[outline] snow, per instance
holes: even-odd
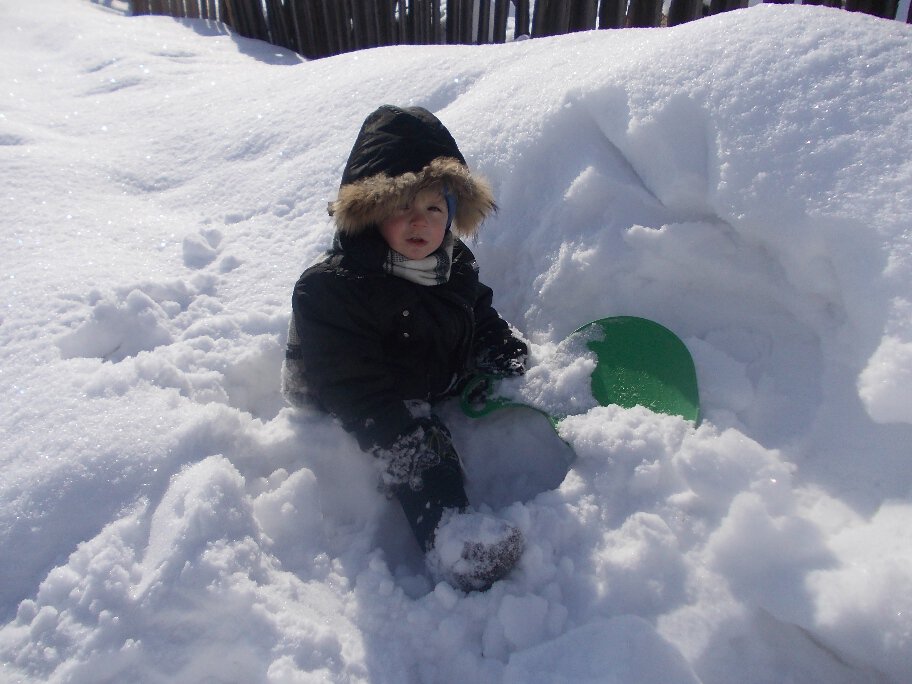
[[[281,49],[237,37],[206,21],[124,16],[117,3],[46,1],[0,5],[0,248],[2,256],[0,511],[0,680],[12,682],[705,682],[906,682],[912,680],[912,350],[912,77],[912,27],[821,7],[758,6],[669,29],[594,32],[501,45],[385,48],[307,63]],[[473,421],[449,405],[442,410],[468,468],[470,498],[521,528],[527,546],[517,571],[482,595],[432,584],[400,512],[376,490],[376,472],[350,437],[324,415],[284,407],[278,385],[293,281],[329,245],[332,231],[325,209],[363,116],[383,102],[424,105],[446,122],[472,166],[492,181],[500,208],[473,247],[500,312],[531,340],[540,367],[529,390],[575,408],[557,436],[534,412],[506,411]],[[655,319],[681,336],[696,359],[704,419],[700,426],[638,408],[598,407],[585,395],[586,359],[560,367],[560,341],[583,322],[611,314]]]

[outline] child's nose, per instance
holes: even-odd
[[[418,225],[423,224],[427,222],[427,217],[425,212],[420,209],[416,208],[412,210],[410,222],[414,225]]]

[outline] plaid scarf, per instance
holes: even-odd
[[[446,231],[442,244],[436,251],[421,260],[411,260],[394,250],[390,249],[382,268],[386,273],[426,286],[440,285],[448,281],[451,269],[454,238],[450,231]]]

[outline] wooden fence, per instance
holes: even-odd
[[[151,14],[216,20],[227,24],[239,35],[263,40],[292,50],[308,58],[317,58],[375,46],[402,44],[475,44],[506,42],[508,17],[513,4],[514,36],[540,37],[585,30],[676,25],[710,15],[748,6],[748,0],[671,0],[667,15],[662,15],[663,0],[536,0],[533,8],[529,0],[129,0],[132,15]],[[838,7],[891,19],[896,18],[899,0],[803,0],[804,4]],[[792,5],[794,0],[766,0]],[[905,22],[912,23],[911,3]]]

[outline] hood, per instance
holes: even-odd
[[[419,107],[402,108],[385,104],[367,117],[356,139],[345,168],[337,199],[329,204],[339,233],[354,235],[383,220],[419,190],[437,184],[444,184],[456,200],[456,211],[453,220],[453,231],[464,238],[473,236],[484,219],[496,209],[491,187],[483,177],[471,173],[453,137],[438,119],[427,110]]]

